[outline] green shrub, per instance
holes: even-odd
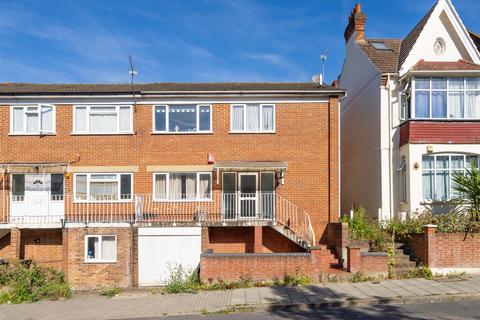
[[[170,276],[166,284],[165,291],[168,293],[196,293],[200,288],[200,281],[198,272],[195,270],[186,270],[180,263],[169,267]]]
[[[61,298],[69,298],[72,292],[70,286],[65,282],[63,273],[57,270],[33,264],[28,268],[20,263],[15,262],[8,265],[0,266],[0,299],[0,303],[14,303],[31,302],[48,299],[49,300],[57,300]]]
[[[100,295],[105,296],[109,298],[111,298],[120,294],[121,290],[121,289],[117,287],[112,287],[114,288],[107,288],[100,291]]]
[[[353,212],[354,210],[353,217],[349,221],[349,229],[350,237],[354,240],[366,240],[370,241],[372,251],[385,251],[385,240],[386,236],[381,226],[377,221],[370,217],[364,208],[360,206],[353,206]]]
[[[311,284],[312,280],[309,276],[303,275],[297,273],[293,275],[289,275],[285,276],[284,281],[284,285],[287,286],[300,286],[307,285]]]

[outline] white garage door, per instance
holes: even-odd
[[[190,270],[198,267],[200,261],[201,247],[201,228],[197,227],[179,227],[169,228],[138,228],[138,254],[139,286],[152,286],[164,284],[169,277],[169,271],[171,267],[180,264],[185,268]]]

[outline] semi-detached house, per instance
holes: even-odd
[[[242,273],[267,272],[257,277],[280,276],[306,266],[305,262],[319,244],[328,241],[327,226],[339,218],[339,102],[345,92],[337,88],[313,83],[160,83],[129,85],[0,83],[0,258],[29,260],[64,270],[67,279],[75,288],[84,289],[106,286],[124,287],[161,284],[165,281],[172,263],[195,269],[202,258],[201,273],[210,280],[221,268],[235,277]],[[327,269],[335,258],[323,253],[309,272],[317,272],[323,264]],[[248,266],[239,271],[238,261],[230,264],[228,258],[241,260]],[[257,259],[270,259],[268,267],[254,264]]]
[[[345,32],[346,56],[338,84],[349,92],[341,107],[342,193],[342,209],[345,213],[355,204],[365,206],[371,214],[385,220],[423,211],[427,206],[435,212],[444,212],[451,209],[448,200],[459,197],[452,182],[452,172],[465,172],[473,165],[478,167],[480,150],[480,36],[466,28],[450,0],[438,0],[404,39],[379,38],[367,38],[365,28],[366,16],[358,3],[352,12]]]

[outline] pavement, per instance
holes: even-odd
[[[47,301],[15,305],[0,305],[0,320],[29,319],[47,320],[54,319],[72,320],[81,319],[129,319],[152,318],[170,315],[194,315],[214,313],[222,310],[249,311],[275,310],[279,312],[306,309],[320,309],[384,304],[415,303],[426,303],[440,301],[448,301],[480,299],[480,275],[463,279],[454,279],[428,280],[424,279],[386,280],[371,282],[318,284],[298,287],[266,287],[217,291],[203,291],[196,294],[159,294],[158,291],[145,289],[125,292],[113,298],[102,297],[97,294],[83,295],[75,295],[72,299],[61,301]]]

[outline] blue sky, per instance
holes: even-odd
[[[111,0],[39,0],[35,1],[0,0],[0,82],[82,83],[87,82],[112,83],[129,82],[127,54],[132,54],[138,73],[137,82],[180,81],[185,82],[236,81],[310,81],[311,76],[321,70],[320,53],[330,48],[325,77],[329,82],[336,78],[341,69],[344,53],[343,33],[349,13],[356,1],[346,0],[266,0],[262,1],[246,0],[137,0],[133,1]],[[434,0],[363,0],[362,6],[367,15],[367,37],[404,37],[432,5]],[[480,32],[480,7],[477,0],[457,0],[453,2],[467,27]]]

